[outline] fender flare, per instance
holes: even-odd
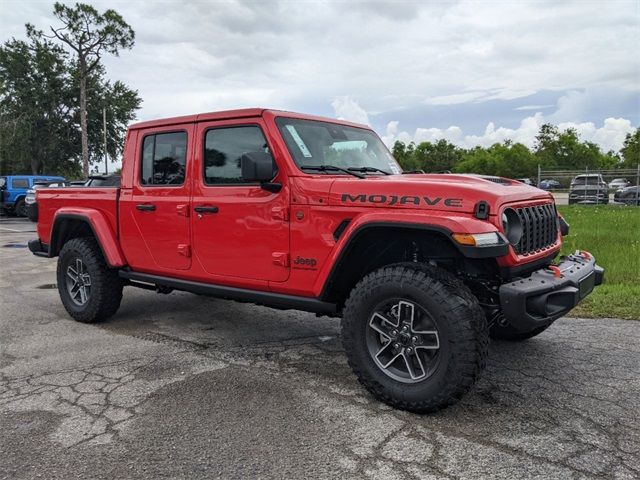
[[[391,219],[381,217],[375,218],[359,218],[347,226],[346,230],[337,243],[336,248],[328,263],[330,267],[319,275],[315,288],[321,299],[325,297],[344,260],[348,255],[351,247],[363,233],[373,228],[396,228],[423,232],[440,235],[449,241],[454,248],[464,257],[472,259],[493,258],[504,256],[509,252],[509,243],[486,247],[477,247],[460,245],[451,238],[451,233],[460,233],[468,230],[469,222],[477,222],[476,219],[465,218],[459,219],[451,217],[447,218],[441,218],[437,215],[431,218],[421,218],[411,217]],[[495,227],[483,221],[485,231],[498,231]],[[475,231],[472,233],[484,233],[481,231]]]
[[[94,209],[62,208],[56,212],[53,221],[53,225],[51,233],[49,249],[49,257],[57,256],[62,246],[60,238],[64,232],[65,224],[66,220],[80,221],[85,223],[90,227],[97,242],[101,249],[106,262],[110,267],[115,268],[122,267],[128,264],[120,248],[116,234],[110,226],[108,221],[104,215],[99,211]]]

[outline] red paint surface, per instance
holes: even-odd
[[[363,179],[342,175],[326,175],[300,171],[292,160],[274,122],[277,116],[350,123],[304,115],[259,109],[247,109],[144,122],[132,126],[126,138],[120,193],[114,188],[70,188],[37,190],[40,213],[38,235],[47,244],[56,215],[71,211],[87,218],[96,232],[110,264],[114,266],[129,266],[132,270],[204,282],[307,296],[319,296],[334,263],[354,232],[368,223],[406,223],[437,226],[453,233],[480,233],[500,230],[502,211],[508,206],[522,206],[554,202],[549,193],[521,184],[505,186],[482,179],[457,175],[423,175],[369,176]],[[208,186],[203,183],[203,147],[205,130],[210,127],[245,124],[261,126],[280,171],[275,180],[283,184],[281,192],[271,193],[255,185]],[[144,135],[185,129],[189,135],[185,184],[180,186],[142,186],[139,181],[141,145]],[[555,245],[534,254],[519,257],[511,248],[507,256],[497,259],[500,266],[511,266],[535,260],[560,250],[560,235]],[[344,195],[379,195],[399,197],[394,205],[341,201]],[[488,220],[477,220],[472,213],[478,200],[488,201],[491,214]],[[197,205],[218,206],[218,213],[198,216],[194,210]],[[338,241],[334,241],[333,232],[343,219],[352,220]],[[400,204],[401,197],[427,197],[432,204],[407,202]],[[293,262],[298,257],[315,259],[314,267]],[[154,204],[157,210],[149,212],[136,210],[138,204]],[[447,206],[443,201],[448,198],[459,199],[458,206]]]

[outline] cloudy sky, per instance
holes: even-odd
[[[640,124],[640,1],[456,1],[272,1],[89,1],[100,10],[115,8],[136,31],[136,46],[118,58],[106,58],[109,75],[137,89],[145,102],[138,116],[142,119],[252,106],[262,106],[344,118],[371,125],[389,145],[396,139],[421,141],[446,138],[461,146],[486,145],[509,138],[531,146],[539,126],[546,121],[577,128],[584,139],[595,141],[606,150],[620,148],[626,133]],[[43,29],[55,23],[50,1],[0,0],[0,40],[24,36],[24,23],[30,22]]]

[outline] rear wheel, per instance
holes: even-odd
[[[68,313],[78,322],[91,323],[105,320],[115,314],[120,305],[122,297],[123,283],[115,269],[111,269],[107,266],[97,242],[91,237],[72,238],[65,244],[60,252],[57,269],[57,281],[59,293],[63,304]]]
[[[15,215],[19,217],[26,217],[27,215],[27,208],[24,199],[21,199],[16,202],[14,209],[15,207]]]
[[[419,413],[431,412],[455,403],[469,390],[485,366],[488,349],[488,332],[482,310],[474,296],[459,280],[442,270],[422,264],[395,264],[372,272],[357,284],[346,303],[342,321],[343,343],[350,364],[359,380],[376,398],[398,408]]]

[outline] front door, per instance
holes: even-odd
[[[141,271],[157,272],[169,274],[173,271],[190,269],[191,264],[190,227],[189,217],[190,209],[190,180],[187,176],[187,159],[191,159],[191,150],[192,136],[194,128],[192,124],[138,132],[135,168],[131,188],[122,188],[120,206],[122,244],[131,266]]]
[[[240,158],[244,153],[260,151],[272,152],[266,139],[261,119],[249,120],[244,119],[233,122],[204,122],[196,125],[197,157],[192,200],[192,228],[194,257],[208,274],[228,279],[237,278],[240,284],[244,280],[285,282],[289,275],[289,261],[288,189],[284,186],[279,192],[267,191],[258,184],[245,182],[241,174]],[[275,183],[281,175],[274,171]]]

